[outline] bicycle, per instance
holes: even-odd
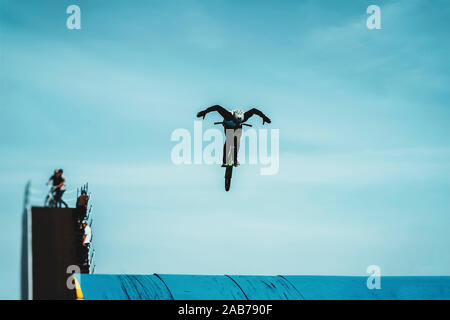
[[[68,205],[62,200],[62,193],[65,191],[61,190],[60,192],[61,192],[58,197],[58,186],[52,186],[49,191],[49,192],[46,197],[44,202],[44,206],[47,207],[54,208],[61,207],[62,203],[67,209]]]
[[[226,164],[225,174],[224,179],[225,177],[225,191],[227,191],[228,192],[230,190],[232,174],[234,164],[232,159],[234,158],[232,157],[228,157],[230,156],[226,155],[226,159],[231,158],[229,163]],[[224,121],[220,122],[215,122],[214,125],[220,125],[218,124],[224,125]],[[243,123],[240,125],[245,126],[252,127],[252,125]]]

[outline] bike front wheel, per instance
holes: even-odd
[[[47,195],[44,202],[44,207],[49,207],[50,205],[50,197],[51,196]]]
[[[232,166],[228,166],[226,169],[225,176],[225,190],[228,191],[229,191],[231,184],[232,171],[233,167]]]
[[[229,191],[231,183],[231,179],[227,179],[226,177],[225,182],[225,190],[228,191]]]

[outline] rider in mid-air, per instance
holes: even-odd
[[[271,124],[271,120],[259,110],[255,108],[253,108],[244,113],[242,110],[235,110],[229,111],[219,105],[215,105],[197,113],[197,117],[201,117],[205,118],[206,114],[216,111],[224,118],[223,123],[226,137],[226,141],[224,145],[222,167],[227,166],[227,161],[230,157],[231,153],[231,149],[235,146],[234,150],[233,165],[237,167],[239,164],[237,156],[239,150],[242,131],[242,125],[251,117],[255,114],[259,116],[263,119],[263,126],[266,122]]]

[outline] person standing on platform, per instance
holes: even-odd
[[[76,205],[76,221],[78,225],[85,219],[88,207],[89,197],[86,191],[82,190],[80,195],[77,200]]]

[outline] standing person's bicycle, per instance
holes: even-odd
[[[68,205],[61,199],[65,191],[65,180],[63,176],[62,177],[63,171],[62,169],[56,169],[52,175],[47,182],[47,186],[52,180],[52,186],[45,200],[44,205],[50,207],[62,207],[63,204],[67,209]]]

